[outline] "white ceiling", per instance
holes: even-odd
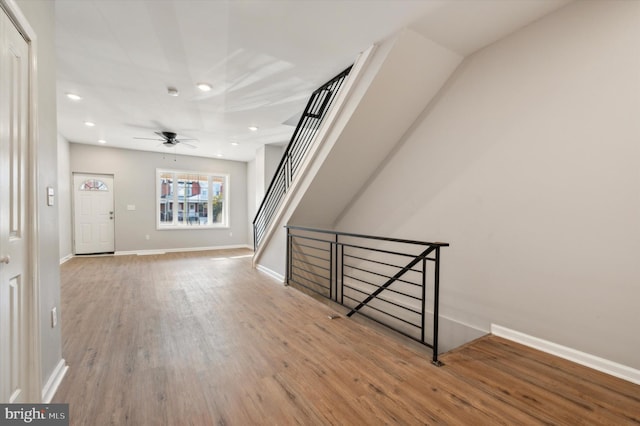
[[[262,144],[286,144],[295,128],[285,122],[301,112],[311,92],[353,62],[358,53],[407,26],[459,53],[466,55],[566,4],[570,0],[340,0],[264,0],[260,1],[188,0],[56,0],[56,26],[58,131],[70,142],[93,144],[104,138],[107,146],[162,152],[168,150],[157,141],[133,139],[139,137],[154,138],[154,131],[173,131],[185,138],[197,138],[197,149],[180,146],[171,149],[181,154],[249,161]],[[213,90],[205,94],[194,86],[199,82],[211,83]],[[178,97],[167,96],[167,87],[176,87],[180,93]],[[79,94],[83,100],[73,101],[65,97],[67,93]],[[85,121],[96,122],[95,127],[84,126]],[[255,133],[247,128],[253,125],[260,127]]]

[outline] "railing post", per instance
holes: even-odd
[[[334,291],[333,293],[334,282],[333,273],[336,262],[334,258],[335,254],[334,245],[334,243],[329,241],[330,254],[329,255],[329,272],[329,299],[333,301],[333,297]]]
[[[340,267],[340,279],[341,293],[340,291],[341,297],[340,304],[344,306],[344,245],[341,245],[341,251],[340,249],[341,254]]]
[[[289,281],[291,277],[291,238],[290,230],[287,226],[286,230],[287,234],[286,251],[286,265],[285,282],[285,286],[289,286]]]
[[[425,321],[425,317],[426,295],[426,275],[427,271],[426,262],[426,258],[423,258],[422,265],[422,287],[421,310],[421,340],[424,344],[425,340],[425,327],[426,329]]]
[[[334,272],[335,288],[335,292],[334,296],[332,300],[337,302],[338,298],[339,289],[338,284],[339,281],[338,272],[340,262],[339,261],[339,243],[338,236],[336,233],[335,237],[335,241],[333,244],[335,247],[335,257]]]
[[[439,311],[439,279],[440,247],[437,247],[435,251],[434,283],[434,310],[433,317],[434,315],[433,344],[433,356],[432,363],[438,367],[444,364],[438,360],[438,333]]]
[[[289,188],[291,180],[291,157],[288,151],[285,155],[284,172],[284,176],[285,192]]]
[[[253,232],[253,244],[254,254],[257,249],[256,232],[256,228],[255,224],[256,223],[252,224]]]

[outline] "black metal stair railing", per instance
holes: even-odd
[[[271,222],[287,192],[292,181],[296,175],[305,156],[312,143],[314,138],[352,67],[349,67],[313,92],[308,102],[269,186],[253,221],[254,249],[258,248]]]
[[[287,249],[286,282],[327,298],[350,309],[347,316],[351,316],[357,312],[433,349],[432,363],[442,365],[438,360],[439,281],[440,269],[440,248],[449,246],[449,243],[434,243],[357,234],[295,226],[287,226]]]

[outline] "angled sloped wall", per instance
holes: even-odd
[[[452,245],[442,251],[441,312],[446,317],[488,332],[493,323],[635,368],[640,368],[640,335],[637,331],[640,294],[640,177],[638,163],[640,156],[640,53],[640,2],[576,2],[468,57],[429,107],[422,114],[390,156],[335,223],[336,230],[447,242]],[[373,115],[369,121],[386,121],[385,115]],[[329,215],[325,224],[334,227]]]

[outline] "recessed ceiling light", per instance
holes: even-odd
[[[99,139],[101,140],[98,140],[98,143],[102,144],[106,144],[107,142],[107,141],[103,139]]]
[[[258,130],[258,127],[256,126],[251,126],[248,128],[250,131],[254,131],[254,132]]]
[[[169,96],[172,96],[177,97],[179,94],[178,90],[176,88],[172,87],[168,87],[167,90]]]
[[[217,154],[217,157],[223,157],[223,155],[221,154]]]
[[[84,124],[89,127],[91,127],[95,126],[95,123],[90,121],[85,121]]]
[[[237,146],[240,144],[236,142],[231,142],[231,145],[233,146]]]
[[[203,83],[197,83],[197,87],[202,91],[208,92],[209,91],[213,88],[212,87],[210,84],[201,82]]]
[[[72,93],[66,93],[66,96],[70,99],[76,101],[78,101],[82,99],[82,97],[76,94]]]

